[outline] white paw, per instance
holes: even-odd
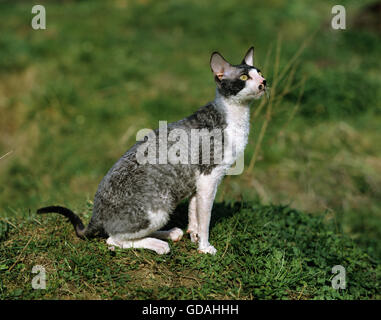
[[[169,230],[169,237],[172,241],[176,242],[180,240],[183,236],[183,231],[179,228],[176,227]]]
[[[115,249],[115,247],[122,247],[122,244],[117,241],[112,237],[109,237],[106,241],[106,242],[109,246],[108,248],[112,251],[116,250]]]
[[[214,248],[215,247],[209,244],[208,246],[204,247],[200,247],[198,248],[198,252],[202,253],[206,253],[214,255],[218,251]]]
[[[170,252],[170,248],[167,242],[161,241],[161,243],[158,243],[153,246],[155,247],[152,247],[152,250],[159,254],[166,254]]]
[[[197,232],[194,231],[190,229],[188,229],[187,232],[190,236],[191,242],[196,243],[198,242],[198,236]]]

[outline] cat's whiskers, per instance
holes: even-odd
[[[267,86],[266,86],[264,90],[266,95],[267,100],[269,100],[270,96],[271,87]]]

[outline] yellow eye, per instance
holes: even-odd
[[[240,78],[241,80],[246,81],[248,78],[248,76],[246,75],[241,75]]]
[[[259,70],[258,75],[261,76],[262,76],[262,74]]]

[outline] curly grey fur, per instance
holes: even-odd
[[[89,226],[94,231],[104,231],[108,234],[127,233],[133,233],[147,228],[150,222],[147,217],[147,212],[162,212],[172,213],[180,201],[196,193],[196,173],[208,174],[216,165],[213,160],[213,141],[211,141],[210,154],[210,164],[186,164],[140,164],[135,157],[138,146],[144,142],[138,142],[122,156],[106,175],[101,182],[95,195],[93,213]],[[181,128],[190,134],[190,129],[222,129],[226,128],[225,115],[212,103],[201,108],[189,117],[173,123],[168,124],[168,135],[174,128]],[[154,132],[158,137],[158,129]],[[172,145],[168,141],[168,148]]]

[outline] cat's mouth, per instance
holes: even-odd
[[[263,96],[266,92],[266,89],[262,89],[262,90],[252,95],[254,99],[258,99]]]

